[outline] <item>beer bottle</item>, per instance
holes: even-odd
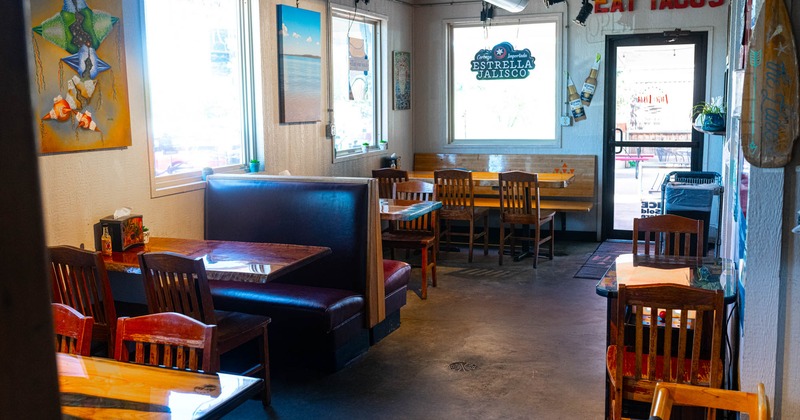
[[[600,56],[599,52],[596,56],[596,60],[592,66],[589,76],[586,79],[583,85],[582,90],[580,95],[582,104],[589,107],[596,89],[597,83],[597,76],[599,69]]]
[[[570,76],[567,74],[568,80],[568,101],[574,121],[581,121],[586,119],[585,112],[579,95],[578,95],[576,87],[573,82]]]

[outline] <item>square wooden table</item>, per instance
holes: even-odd
[[[111,359],[88,357],[57,353],[57,365],[63,415],[73,418],[146,419],[217,419],[259,393],[264,385],[263,379],[220,373],[212,375],[120,362]]]
[[[398,221],[410,221],[441,208],[443,203],[436,201],[423,201],[407,200],[385,199],[380,199],[380,208],[381,220]]]

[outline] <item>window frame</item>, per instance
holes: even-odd
[[[256,99],[261,96],[260,71],[255,64],[260,62],[260,51],[255,47],[260,45],[259,29],[256,18],[259,16],[258,3],[247,0],[238,0],[238,14],[239,46],[241,53],[242,101],[242,162],[237,165],[227,165],[213,168],[214,173],[246,173],[250,159],[264,160],[258,156],[263,156],[263,136],[258,129],[264,120],[261,114],[262,105]],[[155,176],[155,142],[151,116],[152,112],[147,47],[145,0],[139,4],[140,22],[140,31],[142,50],[142,66],[145,112],[147,124],[147,139],[148,165],[151,199],[180,193],[206,189],[201,170],[171,175]]]
[[[354,18],[360,21],[365,19],[374,23],[375,28],[374,33],[375,40],[373,41],[375,62],[374,81],[375,91],[373,102],[375,120],[374,125],[374,135],[367,153],[362,153],[359,147],[337,151],[335,138],[331,138],[332,159],[333,163],[361,158],[376,153],[386,151],[378,149],[378,140],[387,139],[388,125],[388,70],[387,65],[388,61],[388,48],[387,31],[389,20],[387,16],[340,5],[331,5],[329,17],[329,40],[328,44],[330,65],[328,66],[330,109],[331,122],[336,126],[335,113],[334,86],[333,87],[334,69],[332,62],[334,37],[333,30],[333,19],[338,18],[348,20]]]
[[[454,92],[454,53],[453,49],[454,35],[453,28],[482,27],[483,23],[472,19],[447,19],[443,21],[446,40],[446,86],[447,94],[446,105],[447,131],[445,147],[483,147],[490,146],[541,147],[562,147],[562,127],[558,118],[569,114],[566,99],[566,78],[564,74],[567,67],[567,59],[564,48],[566,41],[567,32],[564,26],[564,18],[562,13],[506,16],[492,18],[492,26],[504,25],[540,23],[554,23],[556,30],[556,44],[555,48],[556,78],[555,82],[556,90],[553,100],[555,115],[553,123],[554,127],[554,139],[455,139]],[[526,44],[514,47],[529,48]]]

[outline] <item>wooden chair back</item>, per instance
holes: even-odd
[[[179,254],[171,252],[147,252],[138,254],[141,270],[150,313],[167,312],[178,312],[206,324],[217,324],[210,288],[208,282],[204,263],[202,258],[195,259]]]
[[[698,220],[670,214],[641,218],[635,218],[633,225],[633,254],[639,254],[638,243],[642,233],[644,238],[644,254],[651,254],[651,245],[655,255],[676,255],[702,257],[703,249],[703,234],[704,224],[703,220]],[[692,238],[694,238],[696,249],[695,255],[691,252],[692,244]]]
[[[56,303],[61,303],[70,307],[82,314],[93,318],[92,339],[100,341],[105,341],[108,345],[108,356],[113,355],[114,334],[117,317],[107,271],[100,251],[91,251],[69,246],[54,246],[48,248],[51,266],[53,295],[52,300]]]
[[[440,217],[444,219],[459,220],[471,220],[474,216],[474,190],[472,173],[470,171],[458,169],[444,169],[434,171],[434,182],[436,190],[435,193],[438,201],[442,201],[442,207],[440,211]]]
[[[721,345],[724,313],[723,290],[708,290],[679,285],[659,284],[627,287],[619,284],[616,317],[622,323],[617,327],[615,344],[608,347],[607,358],[608,372],[612,381],[615,418],[620,418],[622,399],[648,402],[652,400],[656,383],[660,381],[665,382],[684,383],[718,389],[722,381]],[[634,333],[632,338],[625,336],[629,329]]]
[[[200,371],[210,374],[216,373],[218,369],[218,358],[216,354],[216,325],[208,325],[182,314],[171,312],[165,312],[130,318],[124,317],[118,318],[115,360],[189,371]]]
[[[757,393],[732,390],[715,389],[682,384],[668,383],[660,383],[656,386],[649,420],[670,420],[672,405],[703,407],[747,413],[751,420],[767,420],[771,418],[768,400],[763,383],[759,383]]]
[[[407,171],[393,168],[372,169],[372,177],[378,179],[378,186],[379,198],[392,198],[392,185],[399,182],[404,182],[409,180]]]
[[[56,351],[59,352],[87,356],[91,356],[91,346],[92,332],[94,321],[92,317],[83,315],[73,308],[63,304],[57,303],[52,303],[53,319],[56,341]]]
[[[422,181],[413,180],[415,181],[406,181],[393,184],[392,195],[395,199],[404,200],[427,201],[434,201],[434,188],[433,184]],[[398,222],[397,229],[402,230],[429,231],[433,232],[436,219],[436,212],[434,211],[411,221],[403,222]]]
[[[537,223],[540,218],[540,202],[538,178],[538,174],[518,171],[510,171],[498,173],[499,185],[499,196],[501,220],[511,223]]]

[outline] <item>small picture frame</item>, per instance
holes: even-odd
[[[411,59],[410,52],[395,51],[393,54],[393,88],[394,96],[393,109],[398,110],[407,110],[411,109]]]

